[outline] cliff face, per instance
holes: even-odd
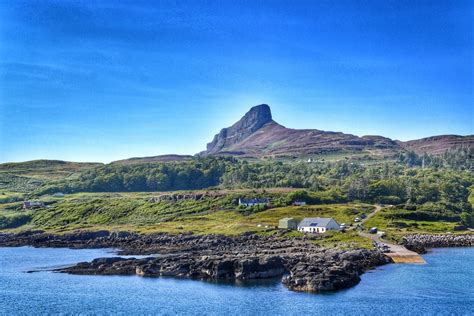
[[[267,124],[273,122],[270,107],[264,103],[253,107],[236,123],[230,127],[222,129],[207,146],[206,154],[215,154],[240,142]]]

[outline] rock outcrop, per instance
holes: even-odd
[[[129,259],[125,259],[120,257],[95,259],[89,263],[84,262],[68,268],[59,271],[74,274],[99,275],[136,275],[152,277],[165,276],[170,276],[195,279],[232,280],[242,280],[264,278],[269,278],[283,275],[286,271],[281,256],[271,256],[253,257],[230,255],[209,255],[203,256],[186,254],[138,259],[133,258]]]
[[[230,127],[222,129],[219,133],[215,135],[213,140],[208,144],[205,154],[209,155],[218,153],[225,150],[231,150],[232,146],[242,141],[267,124],[273,123],[270,107],[264,103],[253,107],[236,123]]]
[[[239,252],[235,253],[221,253],[203,256],[195,253],[154,257],[139,259],[105,258],[96,259],[89,263],[80,263],[75,266],[59,270],[59,271],[73,274],[128,275],[137,275],[150,277],[169,276],[205,280],[242,280],[268,278],[284,276],[282,280],[283,284],[293,291],[318,292],[335,291],[351,287],[359,283],[361,274],[368,269],[391,262],[389,258],[378,251],[373,250],[331,251],[319,249],[319,252],[303,253],[289,253],[269,254],[255,253],[251,254]]]
[[[39,247],[60,247],[83,248],[111,247],[121,249],[121,254],[140,255],[160,254],[145,258],[99,258],[89,262],[83,262],[71,267],[61,269],[57,271],[74,274],[95,275],[137,275],[150,277],[167,276],[208,280],[241,280],[278,277],[283,277],[282,281],[290,290],[316,292],[333,291],[349,287],[359,283],[362,272],[379,265],[389,263],[390,259],[377,250],[369,250],[363,249],[347,251],[321,248],[312,243],[310,239],[304,238],[285,239],[278,236],[267,237],[250,234],[246,234],[236,237],[230,237],[218,235],[200,235],[184,234],[178,235],[160,234],[142,235],[124,232],[79,232],[62,235],[50,235],[38,231],[18,234],[0,234],[0,246],[14,246],[31,245]]]
[[[370,250],[358,250],[341,252],[332,250],[328,250],[320,254],[311,254],[301,258],[293,264],[290,270],[290,274],[284,277],[282,282],[290,289],[298,291],[320,292],[323,291],[334,291],[354,286],[360,282],[360,274],[373,267],[389,263],[391,260],[381,252]]]

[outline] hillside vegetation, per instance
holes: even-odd
[[[98,163],[80,163],[55,160],[35,160],[19,163],[8,163],[0,164],[0,190],[4,191],[23,192],[30,192],[40,187],[53,180],[72,179],[81,172],[101,165]]]
[[[146,232],[183,232],[237,234],[248,231],[270,233],[280,218],[289,216],[298,219],[311,216],[330,216],[341,222],[352,223],[355,216],[369,212],[375,203],[389,205],[367,222],[365,228],[376,226],[394,235],[410,232],[448,232],[474,226],[472,186],[474,182],[472,170],[472,152],[463,149],[461,154],[447,153],[443,156],[433,157],[409,152],[389,159],[365,161],[341,158],[330,160],[321,159],[303,160],[242,160],[229,157],[195,158],[177,161],[167,161],[127,164],[81,164],[42,161],[1,165],[0,174],[8,179],[0,193],[0,229],[44,229],[58,232],[74,229],[122,229]],[[208,193],[205,198],[171,201],[155,199],[167,191],[171,194],[194,194],[195,192],[175,190],[201,190]],[[271,207],[240,208],[237,202],[240,197],[265,197],[271,199]],[[41,200],[47,204],[46,208],[22,210],[23,199]],[[290,206],[296,200],[307,202],[308,206],[302,207]],[[332,241],[347,239],[349,235],[331,235]],[[56,192],[66,192],[66,197],[53,197]],[[11,179],[23,179],[25,183]],[[27,181],[39,181],[32,185]]]
[[[51,194],[55,192],[144,192],[203,189],[208,188],[253,189],[287,187],[305,189],[312,194],[298,197],[314,204],[360,201],[367,203],[392,204],[412,212],[409,216],[418,217],[412,219],[430,219],[459,220],[459,213],[471,212],[471,206],[468,202],[469,188],[474,182],[471,170],[472,157],[468,156],[462,161],[431,157],[420,157],[413,153],[399,156],[395,161],[381,161],[371,164],[348,160],[332,162],[320,161],[312,162],[300,161],[250,161],[231,158],[199,158],[188,161],[178,161],[129,165],[105,165],[86,170],[75,177],[49,182],[32,192],[37,195]]]

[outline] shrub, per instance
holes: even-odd
[[[376,197],[375,200],[378,203],[383,204],[387,204],[396,205],[401,203],[402,201],[400,197],[396,196],[378,196],[380,197]]]
[[[398,219],[402,219],[422,221],[440,221],[457,222],[461,219],[459,215],[452,212],[447,211],[440,213],[436,212],[422,211],[397,211],[386,215],[387,218]]]
[[[461,213],[460,218],[461,219],[460,222],[461,224],[466,226],[469,227],[474,227],[474,218],[473,214],[468,213],[464,212],[465,213]]]
[[[14,215],[0,216],[0,229],[13,228],[15,228],[26,224],[30,222],[32,217],[28,214],[16,214]]]

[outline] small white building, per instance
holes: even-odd
[[[324,233],[330,230],[340,230],[340,226],[334,219],[330,218],[321,218],[305,218],[299,223],[297,228],[299,232],[310,233]]]
[[[293,202],[293,205],[296,206],[305,206],[307,203],[305,201],[299,200],[297,200]]]
[[[261,205],[265,205],[265,206],[269,204],[269,199],[265,198],[261,198],[249,199],[239,198],[239,205],[248,207],[252,206]]]

